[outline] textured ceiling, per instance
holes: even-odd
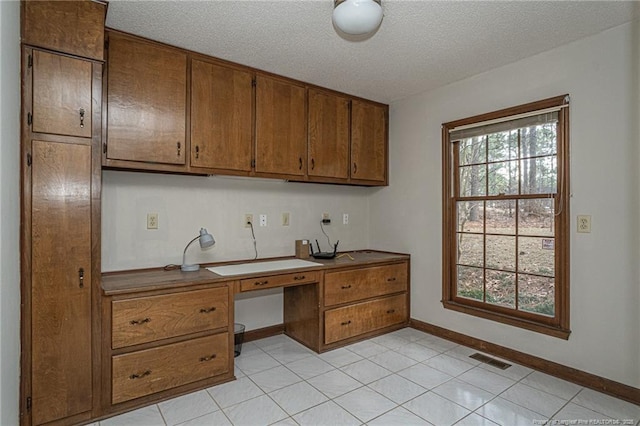
[[[160,1],[110,0],[106,22],[109,27],[340,91],[386,103],[417,93],[438,87],[602,31],[629,21],[639,16],[640,3],[616,1],[428,1],[382,0],[384,19],[378,31],[366,40],[346,39],[337,34],[331,22],[333,0],[257,1],[238,0],[196,1],[164,0]]]

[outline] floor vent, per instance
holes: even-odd
[[[497,368],[504,370],[510,367],[511,365],[507,363],[503,362],[491,357],[479,353],[475,353],[471,355],[469,357]]]

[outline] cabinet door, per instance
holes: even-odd
[[[22,39],[23,43],[93,59],[103,60],[104,40],[104,28],[106,12],[106,2],[82,1],[23,1],[23,28]]]
[[[351,180],[385,181],[387,160],[386,155],[387,134],[386,115],[386,108],[375,104],[353,100],[352,105],[351,154]]]
[[[304,176],[306,171],[305,163],[306,153],[306,120],[305,99],[306,91],[304,87],[263,76],[257,76],[256,101],[256,172]]]
[[[32,131],[36,132],[86,137],[91,137],[92,131],[92,66],[91,62],[36,50],[33,50],[33,95],[32,112],[33,116]]]
[[[32,157],[31,268],[31,366],[33,424],[41,424],[91,410],[92,406],[91,297],[91,147],[86,145],[32,141]]]
[[[171,164],[185,164],[186,102],[186,80],[187,56],[182,51],[126,37],[122,35],[111,33],[109,37],[108,62],[107,112],[108,116],[107,157],[109,159]]]
[[[252,75],[248,72],[197,60],[192,60],[191,103],[191,166],[244,171],[249,172],[251,168],[252,118]]]
[[[349,168],[349,99],[311,89],[309,89],[309,124],[308,128],[309,136],[308,171],[309,176],[347,179]]]

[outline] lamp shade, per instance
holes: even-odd
[[[335,6],[333,13],[333,22],[336,27],[345,33],[353,35],[360,35],[370,33],[378,28],[383,18],[382,6],[376,0],[345,0]]]
[[[201,228],[199,232],[200,234],[199,238],[199,242],[201,249],[204,249],[212,246],[215,244],[215,240],[213,236],[209,234],[206,228]]]

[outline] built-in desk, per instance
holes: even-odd
[[[326,260],[308,259],[314,263],[289,262],[299,267],[274,270],[272,266],[294,258],[267,259],[250,262],[250,268],[241,267],[249,262],[244,261],[207,265],[216,267],[234,265],[239,267],[218,269],[227,275],[220,275],[203,268],[196,272],[156,269],[107,273],[102,276],[103,405],[105,412],[113,414],[234,379],[233,352],[234,294],[271,288],[283,288],[284,333],[317,352],[322,352],[379,334],[407,326],[409,321],[409,255],[402,254],[364,250],[349,252],[338,258]],[[228,270],[240,272],[228,276]],[[241,273],[249,268],[255,272]]]

